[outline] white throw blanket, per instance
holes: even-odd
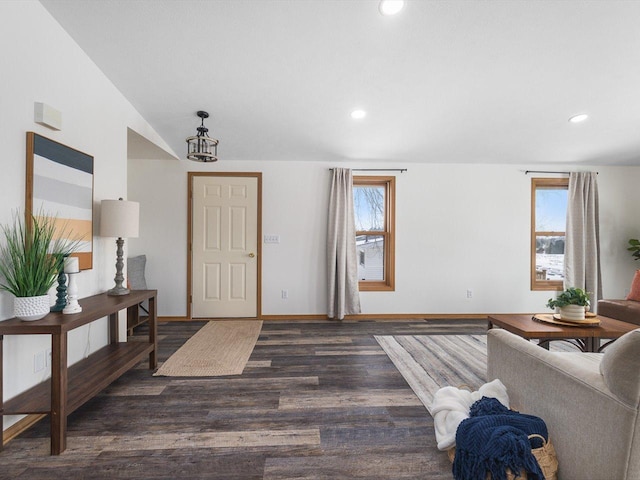
[[[464,419],[469,418],[471,406],[483,397],[495,398],[509,409],[509,398],[505,386],[497,379],[483,385],[475,392],[450,386],[441,388],[435,393],[433,402],[430,410],[434,419],[434,425],[438,449],[445,450],[455,446],[456,431],[459,425]]]

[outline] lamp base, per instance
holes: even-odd
[[[123,250],[124,242],[123,238],[119,237],[116,241],[117,249],[116,274],[114,280],[116,285],[111,289],[107,291],[107,295],[115,296],[126,295],[130,293],[130,290],[123,286],[124,280],[123,270],[124,264],[123,258],[124,252]]]
[[[107,291],[108,296],[109,295],[115,296],[122,295],[126,295],[130,293],[130,290],[121,286],[117,286]]]

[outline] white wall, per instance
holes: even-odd
[[[104,198],[127,197],[127,126],[165,147],[164,143],[144,120],[42,6],[39,2],[27,0],[0,2],[0,47],[3,64],[0,80],[0,135],[2,175],[0,182],[0,224],[8,224],[16,210],[24,212],[26,150],[26,131],[32,131],[94,156],[94,244],[93,269],[81,272],[78,278],[80,298],[100,292],[112,286],[115,273],[115,240],[96,237],[100,202]],[[4,340],[4,397],[10,398],[48,376],[48,372],[33,373],[34,355],[50,346],[49,336],[6,336]],[[74,363],[107,343],[107,323],[104,319],[69,333],[69,362]],[[55,131],[34,123],[34,102],[44,102],[61,111],[63,127],[61,131]],[[0,295],[0,320],[13,317],[13,296],[3,291]],[[52,302],[56,301],[54,288],[50,293]],[[16,420],[10,416],[5,425]]]
[[[533,166],[412,164],[375,164],[376,168],[407,166],[408,172],[397,175],[397,193],[396,292],[361,292],[363,313],[473,313],[545,311],[545,305],[552,292],[532,292],[529,287],[530,245],[530,176],[523,172]],[[144,160],[134,160],[129,162],[129,198],[140,201],[143,213],[141,237],[130,241],[130,252],[148,255],[147,284],[159,289],[159,315],[181,316],[186,314],[187,210],[187,171],[263,171],[263,234],[280,234],[281,244],[263,244],[262,314],[326,314],[325,259],[326,215],[331,164],[312,162],[225,162],[221,139],[221,160],[214,164]],[[634,268],[638,268],[625,248],[628,238],[640,236],[640,220],[635,207],[640,200],[640,167],[597,167],[601,207],[601,233],[604,294],[609,297],[621,297],[629,287]],[[566,165],[547,165],[536,169],[560,171],[573,168]],[[368,165],[351,163],[338,165],[356,168]],[[280,299],[283,288],[289,291],[288,300]],[[466,299],[467,288],[473,290],[473,299]]]
[[[640,166],[630,168],[599,168],[600,175],[598,176],[600,207],[601,263],[603,274],[603,294],[605,298],[623,298],[628,294],[635,270],[640,268],[640,262],[632,259],[631,252],[626,250],[629,238],[640,238],[640,215],[637,208],[640,203]]]

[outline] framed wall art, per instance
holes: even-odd
[[[27,132],[26,199],[26,211],[36,215],[40,213],[57,217],[60,227],[57,232],[65,231],[71,238],[80,240],[80,246],[73,256],[78,257],[80,270],[92,269],[93,251],[93,172],[94,160],[92,156],[59,143],[32,132]]]

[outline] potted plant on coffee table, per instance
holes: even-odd
[[[561,319],[568,320],[585,320],[585,313],[590,304],[589,293],[580,288],[572,288],[567,289],[561,293],[554,299],[548,299],[547,307],[555,309],[558,308]]]
[[[53,286],[62,267],[64,258],[77,249],[80,240],[68,240],[59,237],[69,236],[63,227],[62,232],[56,233],[56,217],[41,214],[35,215],[27,214],[25,219],[18,213],[14,213],[12,224],[0,226],[6,242],[0,245],[0,282],[0,290],[4,290],[14,295],[14,315],[18,318],[28,321],[40,319],[50,312],[50,305],[48,291]]]

